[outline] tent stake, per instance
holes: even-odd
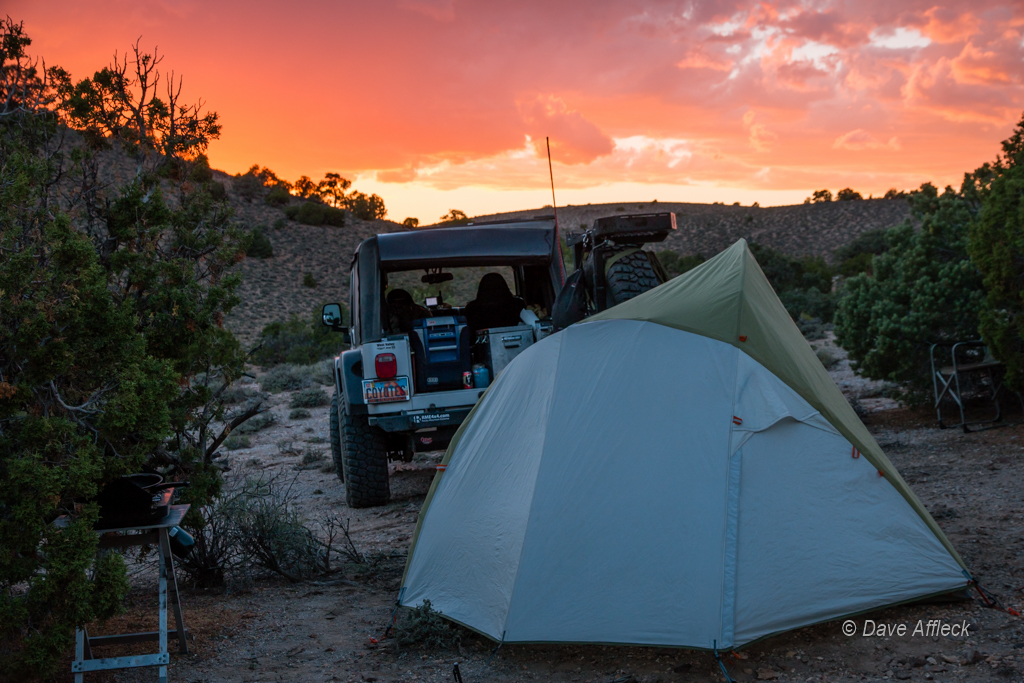
[[[717,641],[713,641],[713,648],[714,656],[722,671],[724,676],[727,683],[735,683],[733,679],[730,676],[722,660],[717,648]]]
[[[400,590],[398,597],[396,600],[395,606],[389,622],[382,635],[381,640],[389,638],[397,620],[397,612],[401,604],[401,601],[405,591],[404,585]]]
[[[503,644],[506,631],[503,631],[501,639],[496,647],[493,649],[491,654],[484,664],[485,666],[490,664]]]

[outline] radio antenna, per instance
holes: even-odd
[[[550,143],[549,137],[545,137],[549,169],[549,173],[552,195],[552,206],[554,214],[555,230],[555,242],[561,250],[561,244],[559,236],[559,227],[557,213],[557,206],[555,198],[555,191],[553,177],[553,171],[551,158]],[[560,273],[563,283],[565,279],[564,264],[559,258]]]
[[[547,156],[549,168],[549,173],[552,195],[552,206],[554,211],[554,215],[556,230],[556,232],[558,227],[557,208],[555,200],[555,191],[553,177],[553,173],[549,138],[546,137]]]

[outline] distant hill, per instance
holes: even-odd
[[[244,277],[239,293],[242,300],[225,322],[247,347],[254,345],[264,325],[296,315],[307,318],[324,302],[348,302],[348,269],[354,250],[361,241],[375,234],[405,230],[404,226],[387,220],[367,221],[352,219],[347,227],[307,226],[287,219],[283,211],[257,200],[252,202],[242,199],[232,189],[233,177],[215,171],[215,180],[224,184],[237,218],[248,228],[261,227],[273,246],[273,259],[246,258],[239,266]],[[597,204],[559,207],[558,214],[563,233],[590,226],[597,217],[626,213],[672,211],[677,214],[678,231],[655,249],[669,248],[680,253],[712,256],[742,237],[794,255],[814,254],[830,259],[834,250],[868,230],[894,226],[909,216],[909,207],[904,200],[865,200],[762,208],[710,204],[650,202]],[[552,213],[550,206],[533,209],[474,217],[478,220],[533,217]],[[315,288],[302,286],[307,272],[319,283]]]
[[[661,245],[651,245],[655,249],[671,249],[681,254],[700,254],[711,257],[742,238],[772,247],[790,255],[820,255],[830,261],[834,250],[851,241],[865,231],[896,226],[911,215],[906,200],[873,199],[760,208],[734,205],[656,202],[573,205],[558,208],[559,223],[564,233],[589,228],[596,218],[626,213],[676,212],[678,230]],[[552,213],[551,206],[538,209],[478,216],[476,220],[519,218]]]

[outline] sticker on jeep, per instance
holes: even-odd
[[[447,413],[426,413],[424,414],[411,416],[412,421],[417,424],[424,424],[436,422],[450,421],[450,415]]]
[[[393,379],[383,380],[366,380],[362,381],[363,397],[366,404],[374,404],[398,402],[410,400],[409,381],[407,377],[398,377]]]

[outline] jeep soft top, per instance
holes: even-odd
[[[553,217],[544,216],[524,221],[498,221],[461,226],[426,228],[378,235],[364,240],[357,248],[352,258],[350,291],[351,343],[354,348],[365,342],[380,340],[386,333],[382,312],[382,275],[390,272],[473,266],[512,266],[520,270],[524,283],[528,279],[551,283],[550,300],[544,301],[549,311],[564,281],[564,269]]]

